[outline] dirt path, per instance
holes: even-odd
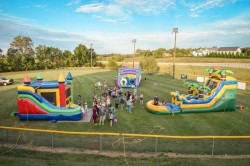
[[[124,153],[123,152],[111,151],[101,151],[101,152],[97,150],[87,150],[76,148],[52,148],[41,146],[20,145],[8,144],[4,144],[0,147],[10,148],[10,149],[14,147],[17,149],[22,149],[26,150],[37,151],[53,153],[62,153],[81,154],[86,154],[99,155],[109,157],[119,158],[120,157],[124,157]],[[250,155],[212,155],[191,154],[185,154],[169,153],[165,153],[161,152],[157,153],[142,153],[130,152],[125,154],[127,158],[153,158],[151,157],[157,158],[161,158],[165,157],[170,158],[212,158],[229,159],[248,158],[250,158]]]
[[[195,63],[190,62],[184,63],[186,62],[176,62],[175,64],[178,66],[219,66],[228,67],[239,68],[250,69],[250,63],[209,63],[193,62]],[[174,63],[172,62],[157,62],[158,65],[171,65]],[[134,62],[117,62],[117,64],[131,64]],[[109,61],[99,61],[102,63],[106,64]],[[138,65],[140,63],[139,61],[135,61],[134,64]]]

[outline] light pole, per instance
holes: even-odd
[[[134,43],[134,50],[133,63],[133,69],[134,67],[134,63],[135,51],[135,47],[136,39],[134,39],[133,38],[132,43]]]
[[[92,66],[92,46],[93,44],[91,42],[91,68]]]
[[[173,28],[172,33],[175,33],[175,37],[174,46],[174,52],[173,65],[173,79],[175,79],[175,63],[176,49],[176,33],[178,33],[178,28]]]

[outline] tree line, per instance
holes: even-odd
[[[23,36],[16,36],[10,44],[10,47],[7,51],[6,55],[3,55],[1,47],[0,50],[0,72],[19,71],[36,70],[53,69],[67,67],[87,67],[91,66],[91,54],[92,56],[92,66],[99,66],[104,67],[104,65],[97,61],[108,61],[106,67],[116,69],[120,67],[116,63],[124,60],[124,58],[132,58],[134,54],[129,54],[125,55],[119,54],[113,54],[97,55],[93,48],[87,48],[84,44],[80,44],[76,46],[73,52],[66,50],[61,50],[55,47],[43,45],[39,45],[34,48],[33,40],[29,37]],[[149,72],[160,70],[155,59],[158,58],[169,57],[173,56],[174,49],[159,48],[155,50],[147,50],[137,49],[135,53],[136,57],[140,57],[140,64],[143,69]],[[234,54],[230,53],[217,53],[215,52],[205,55],[206,57],[239,58],[250,58],[250,47],[241,48],[241,53]],[[191,52],[195,49],[189,48],[185,49],[181,48],[176,48],[176,57],[184,57],[193,56]]]
[[[39,45],[34,48],[33,40],[29,37],[23,36],[16,36],[10,44],[10,48],[8,48],[6,55],[2,55],[2,49],[0,49],[0,72],[19,71],[35,70],[52,69],[67,67],[74,67],[91,66],[91,53],[92,55],[92,66],[101,66],[101,63],[97,63],[96,59],[97,55],[93,48],[87,48],[84,44],[80,44],[76,46],[73,53],[68,50],[62,50],[58,48],[50,46],[43,45]]]
[[[238,53],[234,53],[228,52],[230,53],[223,52],[219,53],[221,52],[213,52],[205,55],[206,57],[219,58],[250,58],[250,47],[243,47],[245,48],[241,48],[241,53],[237,52]]]
[[[141,57],[148,57],[152,56],[155,58],[161,58],[166,57],[173,56],[174,49],[170,49],[168,50],[164,48],[160,48],[152,51],[150,50],[143,50],[137,49],[136,54],[136,56]],[[241,53],[235,53],[237,54],[231,53],[225,53],[213,52],[205,55],[205,57],[211,57],[228,58],[250,58],[250,47],[243,47],[245,48],[241,48]],[[189,57],[194,55],[192,53],[193,51],[198,49],[186,48],[188,49],[180,48],[176,48],[176,57]]]

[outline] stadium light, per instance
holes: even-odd
[[[134,43],[134,50],[133,63],[133,69],[134,67],[134,63],[135,51],[135,47],[136,39],[134,39],[133,38],[132,43]]]
[[[178,28],[173,28],[172,33],[174,33],[175,35],[174,48],[174,52],[173,65],[173,79],[175,79],[175,62],[176,50],[176,33],[178,33]]]

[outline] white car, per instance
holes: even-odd
[[[3,86],[9,85],[14,83],[14,80],[12,79],[7,79],[6,77],[0,76],[0,85],[5,85]]]

